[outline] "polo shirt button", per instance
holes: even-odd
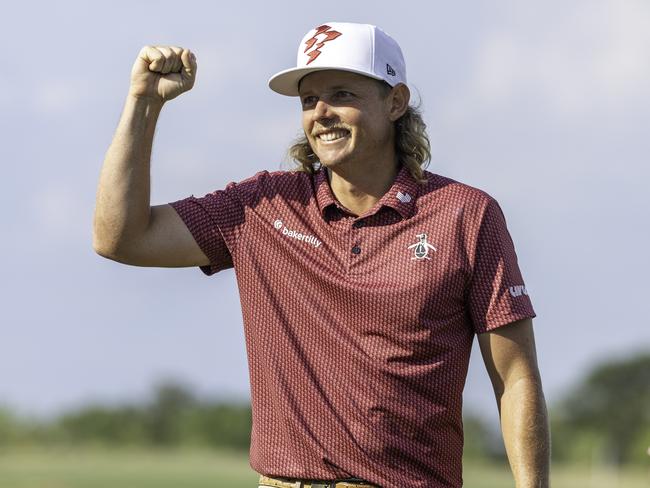
[[[352,248],[352,252],[355,254],[359,254],[361,252],[361,248],[357,246],[355,246]]]

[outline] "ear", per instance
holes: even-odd
[[[410,98],[410,91],[406,84],[401,83],[392,88],[387,98],[389,113],[389,119],[393,122],[399,119],[407,111]]]

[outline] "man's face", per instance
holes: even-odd
[[[311,72],[301,80],[299,89],[302,108],[302,117],[303,129],[312,149],[323,166],[330,167],[348,161],[362,161],[374,158],[385,158],[389,151],[394,151],[392,136],[392,125],[389,102],[379,82],[368,77],[349,72],[333,70]]]

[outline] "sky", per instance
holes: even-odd
[[[558,402],[596,363],[650,349],[650,326],[647,309],[650,237],[650,164],[650,3],[644,0],[505,1],[489,0],[456,2],[327,2],[328,9],[299,2],[169,2],[14,2],[3,9],[3,60],[0,79],[0,146],[3,185],[0,302],[0,403],[23,415],[50,416],[92,402],[117,403],[145,399],[155,384],[168,379],[184,382],[201,395],[246,399],[250,391],[238,290],[233,269],[207,277],[197,268],[148,268],[125,265],[102,258],[92,249],[92,224],[99,173],[128,93],[130,69],[143,45],[175,45],[189,48],[198,56],[195,88],[165,105],[158,121],[152,156],[151,205],[163,204],[192,195],[203,195],[264,170],[289,170],[286,148],[300,130],[299,100],[274,93],[266,85],[271,74],[294,65],[298,43],[308,30],[327,21],[365,22],[380,26],[400,43],[406,59],[409,86],[421,103],[432,144],[432,160],[426,169],[479,188],[496,198],[504,212],[526,286],[537,315],[533,321],[539,366],[548,405]],[[499,418],[493,392],[475,339],[464,396],[466,408],[492,419]]]

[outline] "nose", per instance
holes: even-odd
[[[321,98],[316,104],[313,112],[312,117],[314,121],[331,118],[332,116],[329,105],[324,101]]]

